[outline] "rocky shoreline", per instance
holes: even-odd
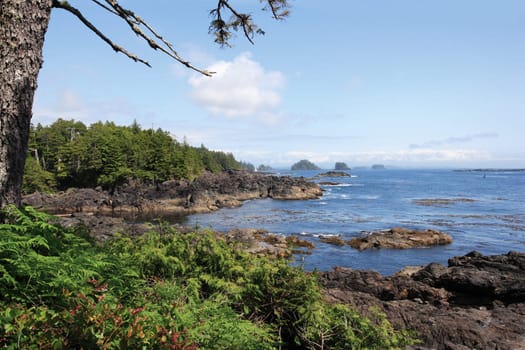
[[[205,173],[193,181],[169,181],[155,185],[146,185],[138,183],[130,183],[122,186],[111,193],[100,188],[92,189],[88,188],[80,189],[75,188],[56,194],[34,193],[23,198],[23,203],[43,211],[55,214],[69,214],[81,212],[86,212],[98,215],[122,216],[139,215],[155,218],[160,217],[164,214],[175,215],[185,215],[215,211],[221,208],[237,207],[241,205],[243,201],[254,199],[269,198],[283,200],[302,200],[319,198],[322,194],[322,190],[318,185],[303,178],[297,178],[285,176],[277,176],[239,171],[230,171],[217,174]]]
[[[349,304],[367,315],[374,307],[385,313],[394,326],[415,331],[422,342],[411,349],[429,349],[452,350],[480,349],[509,350],[525,349],[525,253],[511,252],[504,255],[484,256],[476,251],[463,256],[450,259],[447,267],[434,263],[421,267],[406,269],[393,276],[386,277],[374,271],[356,270],[345,268],[336,268],[332,271],[321,273],[320,278],[328,301]]]

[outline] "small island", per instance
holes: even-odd
[[[299,170],[320,170],[320,167],[319,167],[313,163],[307,160],[300,160],[300,161],[292,165],[291,169],[292,171]]]
[[[345,162],[336,162],[334,168],[334,170],[342,171],[347,170],[351,170]]]
[[[371,168],[375,170],[381,170],[386,169],[384,165],[382,164],[373,164]]]

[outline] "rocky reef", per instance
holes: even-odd
[[[525,253],[511,252],[505,255],[485,256],[475,251],[463,256],[450,259],[447,267],[434,263],[422,267],[407,269],[393,276],[386,277],[374,271],[356,270],[345,268],[338,268],[320,274],[320,279],[325,291],[325,296],[329,301],[350,304],[366,314],[373,307],[378,308],[385,313],[390,321],[398,327],[414,330],[422,341],[415,349],[461,350],[466,349],[497,349],[502,350],[525,349]]]
[[[319,174],[315,177],[350,177],[352,176],[348,173],[344,171],[335,171],[331,170],[333,171],[329,171],[322,173]]]

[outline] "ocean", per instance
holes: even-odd
[[[235,228],[261,228],[281,235],[298,235],[316,245],[311,255],[296,255],[293,264],[301,266],[306,270],[329,270],[336,266],[375,270],[386,275],[394,274],[405,266],[422,265],[434,262],[446,265],[449,258],[466,254],[474,250],[487,254],[501,254],[510,251],[525,251],[525,171],[509,171],[501,170],[481,171],[374,169],[357,169],[348,172],[352,177],[316,178],[315,182],[330,182],[338,184],[320,185],[325,193],[320,199],[301,201],[284,201],[267,199],[246,201],[241,207],[221,210],[212,213],[192,215],[185,218],[184,224],[194,226],[211,228],[218,231],[225,231]],[[346,241],[354,237],[359,237],[366,232],[389,229],[394,227],[403,227],[417,229],[436,229],[450,234],[454,240],[450,245],[427,248],[402,249],[379,249],[359,251],[347,246],[337,246],[321,242],[319,235],[337,235]],[[325,171],[283,172],[277,174],[312,178]]]

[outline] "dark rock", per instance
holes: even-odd
[[[313,249],[316,247],[313,243],[306,240],[302,239],[297,236],[293,235],[286,237],[286,242],[287,240],[288,245],[294,248],[300,247],[309,249]]]
[[[319,238],[320,241],[324,243],[340,246],[344,246],[345,244],[344,240],[339,237],[340,236],[326,235],[321,235]]]
[[[329,172],[322,173],[317,175],[317,177],[351,177],[351,175],[346,172],[342,171],[327,171]]]
[[[505,255],[489,256],[484,256],[477,252],[473,252],[461,257],[456,257],[449,260],[449,267],[446,273],[439,276],[436,283],[460,295],[474,296],[487,298],[491,301],[496,300],[500,300],[507,303],[525,302],[525,253],[511,252]]]
[[[81,212],[71,214],[71,215],[59,217],[59,223],[66,228],[71,227],[82,227],[86,229],[88,235],[98,242],[103,242],[118,233],[134,236],[143,234],[151,229],[151,226],[143,223],[127,223],[123,218],[119,217],[99,216]]]
[[[351,239],[347,243],[352,247],[361,250],[372,248],[392,248],[403,249],[419,247],[423,247],[448,244],[452,243],[452,237],[445,233],[435,230],[413,230],[402,228],[394,228],[389,230],[367,233],[364,237]]]
[[[24,204],[33,206],[39,209],[56,214],[69,214],[75,212],[88,212],[103,215],[115,215],[131,217],[142,216],[151,217],[166,214],[174,214],[183,215],[201,212],[207,212],[226,207],[235,207],[241,205],[242,201],[261,198],[269,198],[287,200],[295,200],[314,199],[322,196],[322,191],[318,185],[301,178],[272,176],[241,171],[231,171],[217,174],[205,173],[192,182],[184,181],[168,181],[155,186],[131,182],[116,189],[113,193],[92,189],[71,189],[65,192],[51,195],[37,193],[24,197]]]
[[[429,199],[419,199],[413,200],[413,203],[418,205],[427,206],[448,206],[452,204],[461,203],[466,203],[475,202],[476,200],[469,198],[431,198]]]
[[[449,267],[433,263],[407,274],[385,277],[376,272],[339,268],[320,274],[320,280],[324,288],[326,298],[330,301],[348,303],[366,314],[373,305],[384,312],[389,320],[397,327],[416,331],[423,343],[411,348],[416,349],[495,349],[503,350],[525,349],[525,284],[525,253],[511,252],[505,255],[487,256],[474,252],[465,256],[449,259]]]

